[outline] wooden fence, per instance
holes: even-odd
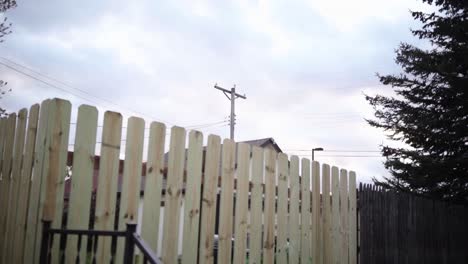
[[[461,206],[427,199],[408,194],[385,191],[373,185],[360,185],[359,197],[360,231],[360,248],[359,255],[361,264],[374,263],[424,263],[445,264],[468,263],[468,252],[467,248],[468,242],[468,208]]]
[[[102,127],[98,125],[98,110],[93,106],[81,105],[78,109],[77,120],[71,120],[71,103],[60,99],[52,99],[31,107],[29,112],[25,109],[0,120],[0,211],[0,257],[2,263],[38,263],[42,228],[41,220],[52,221],[52,228],[111,230],[123,230],[127,222],[138,223],[141,235],[165,263],[208,263],[275,263],[357,263],[356,176],[354,172],[296,157],[249,145],[210,135],[204,148],[202,133],[178,127],[170,128],[169,149],[166,156],[166,126],[153,121],[146,131],[144,119],[133,117],[128,118],[124,131],[122,116],[114,112],[104,112]],[[123,243],[119,240],[115,248],[111,238],[90,239],[81,241],[70,235],[64,239],[53,239],[51,261],[55,264],[63,258],[67,264],[74,262],[77,253],[83,263],[92,257],[99,263],[122,263]],[[74,136],[74,142],[69,141],[70,135]],[[214,230],[218,218],[219,228]],[[74,146],[70,156],[71,142]],[[71,168],[71,176],[66,173]]]

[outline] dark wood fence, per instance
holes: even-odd
[[[374,263],[441,263],[468,263],[468,208],[460,205],[452,205],[444,202],[436,201],[403,193],[398,193],[384,190],[373,185],[361,185],[358,200],[360,218],[359,231],[359,258],[361,264]]]

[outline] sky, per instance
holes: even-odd
[[[284,152],[310,158],[310,148],[321,147],[326,151],[316,152],[315,160],[356,171],[359,181],[370,182],[373,177],[380,179],[388,175],[378,151],[380,145],[392,144],[381,130],[369,126],[364,119],[373,117],[373,111],[364,98],[364,94],[392,94],[391,88],[382,86],[375,73],[388,74],[401,72],[394,60],[395,50],[401,42],[420,44],[410,33],[410,29],[419,27],[411,18],[409,10],[426,10],[430,8],[415,0],[396,0],[260,1],[149,1],[93,0],[71,1],[46,0],[42,1],[21,1],[16,9],[4,13],[13,24],[12,32],[0,46],[0,61],[29,75],[33,78],[0,64],[0,78],[6,81],[12,90],[0,103],[11,112],[51,98],[57,97],[70,100],[73,106],[73,119],[80,104],[90,104],[98,107],[102,124],[102,113],[107,110],[120,111],[125,117],[138,116],[145,118],[147,127],[151,121],[163,121],[169,126],[199,127],[204,124],[211,125],[199,128],[205,135],[216,134],[224,138],[229,137],[229,127],[226,122],[230,109],[229,101],[221,92],[213,88],[214,84],[230,89],[235,85],[238,93],[247,95],[247,100],[236,99],[236,141],[272,137]],[[331,150],[370,151],[375,152],[331,152]]]

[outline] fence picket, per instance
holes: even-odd
[[[148,147],[148,157],[146,166],[145,187],[144,191],[143,210],[141,234],[143,239],[149,244],[155,253],[158,250],[160,219],[163,180],[164,176],[164,151],[165,143],[166,127],[164,124],[157,122],[152,122],[150,126],[150,133]]]
[[[229,139],[224,139],[222,148],[221,181],[221,188],[219,212],[218,250],[217,263],[231,263],[232,245],[232,234],[233,212],[233,196],[234,184],[235,162],[235,142]]]
[[[12,164],[14,156],[14,145],[16,125],[16,113],[11,113],[8,118],[6,130],[6,140],[4,152],[4,158],[2,170],[2,180],[4,183],[2,187],[1,198],[1,208],[4,208],[5,211],[6,212],[0,215],[0,233],[4,235],[0,239],[0,250],[2,263],[6,263],[6,247],[8,242],[5,235],[8,230],[7,225],[10,212],[10,196],[12,184],[11,176]]]
[[[163,237],[162,248],[162,259],[163,263],[177,263],[178,251],[179,227],[180,209],[182,197],[182,187],[184,172],[185,148],[185,139],[186,133],[184,128],[178,127],[172,127],[171,132],[167,179],[165,200]]]
[[[73,155],[71,182],[71,188],[69,196],[67,229],[88,229],[89,224],[91,199],[92,194],[94,169],[94,157],[96,140],[98,116],[98,112],[95,107],[86,105],[81,105],[78,110],[78,114]],[[77,253],[78,236],[67,236],[65,256],[66,263],[75,263],[75,259],[78,255],[80,263],[86,260],[87,239],[82,239],[80,248]]]
[[[340,205],[339,207],[340,200],[339,175],[339,171],[337,167],[333,166],[331,170],[332,174],[332,249],[333,263],[336,264],[341,263],[340,259],[341,249],[340,251],[341,244],[339,239],[340,237]]]
[[[46,178],[43,173],[43,168],[45,160],[46,144],[46,139],[48,123],[48,113],[51,99],[50,101],[49,99],[42,102],[40,109],[39,119],[36,139],[33,157],[33,170],[31,178],[31,186],[30,195],[28,200],[29,207],[26,222],[26,228],[23,262],[37,263],[39,258],[39,252],[37,251],[40,245],[37,244],[38,238],[38,229],[42,228],[39,217],[41,210],[41,200],[44,195],[45,183]]]
[[[312,228],[311,245],[312,263],[321,263],[322,255],[321,245],[323,241],[321,237],[321,220],[320,209],[321,205],[320,182],[320,165],[317,161],[313,161],[312,164]]]
[[[289,177],[288,158],[286,154],[280,153],[278,156],[278,193],[277,206],[278,210],[277,215],[277,235],[276,258],[277,258],[276,262],[279,264],[283,263],[287,264],[287,258],[288,220],[288,183]]]
[[[118,223],[119,230],[126,230],[126,223],[138,223],[138,213],[140,193],[140,185],[142,169],[142,161],[145,123],[143,119],[135,117],[130,117],[128,120],[126,141],[125,152],[125,156],[122,187],[120,197],[120,203]],[[124,250],[124,241],[122,240],[117,242],[117,248],[115,262],[120,264],[123,260]]]
[[[252,146],[251,182],[252,182],[251,196],[250,209],[250,238],[249,259],[249,263],[261,263],[262,249],[262,226],[263,199],[263,195],[264,189],[263,182],[264,150],[256,146]]]
[[[245,263],[246,259],[248,217],[249,189],[249,176],[250,154],[250,145],[243,143],[239,143],[237,153],[237,170],[236,177],[237,181],[235,211],[235,231],[234,254],[234,258],[233,263],[238,264]]]
[[[311,234],[311,218],[310,195],[310,181],[311,177],[310,166],[310,160],[303,158],[301,161],[301,224],[301,263],[307,263],[311,262],[310,246]]]
[[[289,263],[299,263],[300,251],[301,246],[300,245],[301,236],[300,225],[300,216],[299,212],[300,202],[299,200],[300,196],[300,190],[299,163],[299,158],[296,156],[292,156],[290,159],[290,200],[289,223],[289,235],[290,239],[289,248]]]
[[[322,205],[323,203],[322,212],[322,224],[323,234],[322,238],[323,248],[323,264],[332,264],[332,235],[331,212],[331,208],[330,185],[330,166],[327,164],[322,164]]]
[[[341,244],[340,249],[341,251],[340,256],[342,263],[348,263],[349,259],[349,254],[348,250],[349,250],[348,236],[349,230],[348,231],[349,219],[348,195],[347,172],[345,169],[341,169],[340,172],[340,227],[341,233],[340,231],[341,236],[340,236],[339,240]]]
[[[118,184],[120,158],[119,160],[121,142],[122,124],[122,117],[120,113],[108,111],[104,115],[103,130],[102,135],[99,167],[98,182],[96,196],[96,207],[94,221],[94,229],[99,230],[114,230],[114,221],[116,214],[116,200]],[[101,237],[98,241],[96,256],[95,256],[97,263],[109,263],[111,259],[111,243],[112,239],[109,237]]]
[[[265,195],[264,226],[264,233],[263,256],[263,263],[274,263],[275,237],[275,222],[276,218],[275,214],[276,200],[276,196],[275,192],[276,188],[276,151],[269,149],[265,149],[265,165],[264,169],[265,185]]]
[[[51,227],[56,228],[61,228],[64,202],[64,190],[66,169],[69,129],[71,110],[71,105],[69,101],[58,99],[52,99],[48,115],[47,150],[48,156],[44,165],[46,180],[45,193],[43,206],[42,219],[45,221],[51,221]],[[60,239],[54,239],[51,251],[52,263],[58,263],[61,257],[60,246]],[[40,235],[36,238],[40,240]]]
[[[349,264],[357,264],[357,219],[356,204],[357,206],[356,199],[356,175],[354,171],[350,171],[349,174],[349,223],[348,230],[349,234],[348,238],[349,246]]]
[[[13,262],[14,243],[15,233],[17,224],[16,219],[18,208],[17,204],[20,197],[21,187],[20,181],[25,139],[27,118],[27,109],[21,109],[18,114],[17,119],[17,126],[15,132],[15,142],[12,165],[12,172],[10,178],[11,179],[10,188],[9,206],[7,210],[9,211],[6,226],[7,229],[4,235],[6,245],[5,250],[6,254],[6,262]]]
[[[184,215],[183,243],[182,250],[182,264],[194,263],[192,262],[197,259],[200,216],[200,208],[201,186],[202,174],[203,150],[202,146],[203,142],[203,134],[198,131],[191,131],[189,135],[189,146],[187,156],[187,180],[185,196]]]
[[[213,249],[216,218],[217,191],[218,185],[219,166],[220,156],[220,136],[209,135],[204,169],[202,202],[200,232],[199,263],[201,264],[214,262],[214,254]]]
[[[39,105],[35,104],[30,108],[29,117],[23,161],[23,165],[20,182],[20,193],[18,203],[18,210],[15,228],[16,229],[13,244],[14,245],[13,252],[13,263],[23,263],[23,252],[25,240],[26,224],[26,218],[28,211],[29,205],[28,203],[30,194],[31,182],[31,177],[33,161],[33,156],[35,144],[39,111]]]

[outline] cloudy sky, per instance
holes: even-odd
[[[400,42],[417,43],[408,30],[419,26],[412,21],[409,10],[423,10],[428,8],[416,0],[397,0],[259,1],[94,1],[90,0],[74,1],[45,0],[41,1],[21,1],[16,9],[7,12],[8,19],[14,23],[13,31],[0,46],[0,62],[48,83],[41,82],[0,64],[0,77],[8,82],[13,91],[0,102],[11,112],[49,98],[58,97],[70,100],[75,108],[84,103],[98,106],[101,112],[108,109],[121,112],[127,117],[133,115],[144,117],[147,121],[156,120],[172,125],[189,126],[212,124],[199,129],[207,135],[211,133],[229,137],[229,127],[224,122],[229,114],[229,102],[222,93],[212,87],[216,83],[226,88],[236,85],[238,92],[247,96],[247,100],[238,100],[236,104],[237,118],[236,141],[273,137],[284,151],[291,154],[309,155],[311,152],[295,151],[320,147],[329,150],[377,151],[380,144],[390,144],[382,131],[369,127],[363,119],[372,117],[372,110],[365,101],[363,94],[390,93],[390,89],[379,84],[375,73],[394,73],[400,70],[394,63],[394,50]],[[343,156],[378,156],[377,152],[320,152],[316,156],[317,160],[357,171],[360,180],[368,181],[373,177],[387,176],[380,157],[338,157]]]

